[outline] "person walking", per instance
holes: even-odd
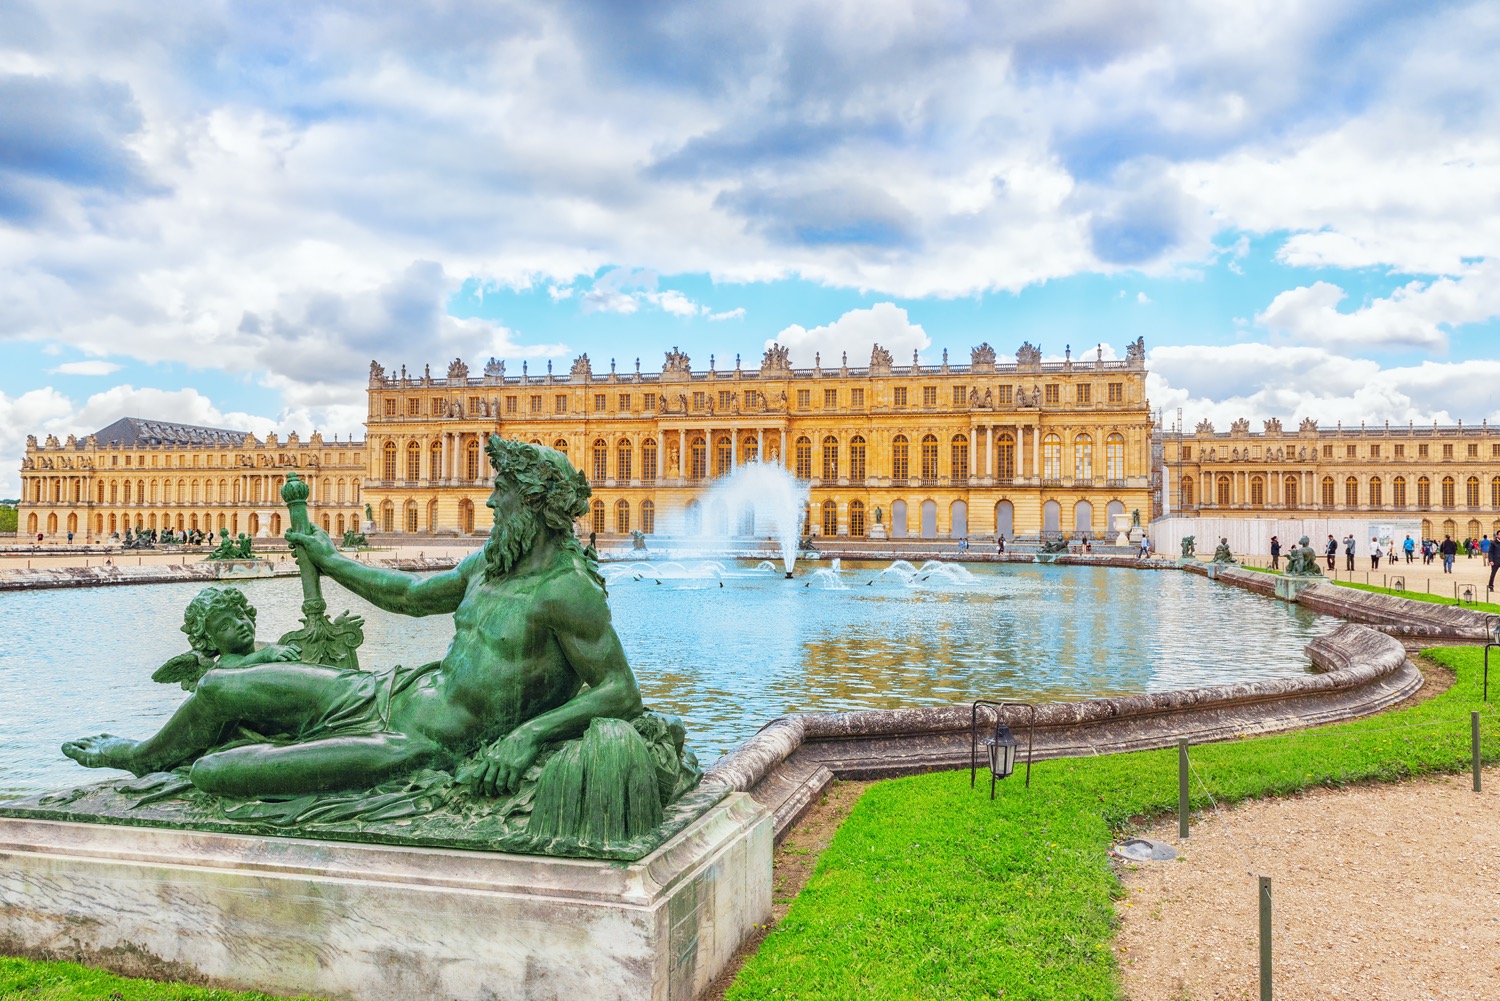
[[[1143,535],[1140,542],[1140,559],[1149,559],[1151,547],[1149,538]]]
[[[1378,538],[1372,538],[1370,550],[1371,566],[1371,570],[1378,570],[1381,558],[1383,554],[1383,550]]]
[[[1443,560],[1443,572],[1451,574],[1454,560],[1457,554],[1457,544],[1450,536],[1445,535],[1444,540],[1438,548]]]
[[[1491,569],[1488,584],[1487,591],[1494,592],[1497,569],[1500,570],[1500,532],[1496,532],[1490,542],[1488,557]]]
[[[1003,554],[1005,551],[1005,536],[1001,533],[997,538],[997,554]]]
[[[1272,535],[1270,542],[1270,552],[1271,556],[1270,569],[1279,569],[1279,561],[1281,550],[1281,545],[1277,536]]]
[[[1413,557],[1415,548],[1415,544],[1409,533],[1405,539],[1403,545],[1403,549],[1405,556],[1405,562],[1410,565],[1413,561]]]
[[[1351,571],[1355,570],[1356,541],[1352,533],[1345,537],[1343,542],[1346,558],[1346,570]]]
[[[1330,533],[1328,536],[1325,550],[1327,566],[1327,569],[1331,571],[1335,569],[1335,564],[1338,547],[1338,544],[1334,536]]]

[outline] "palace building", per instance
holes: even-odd
[[[1366,518],[1370,520],[1420,520],[1423,538],[1476,538],[1500,530],[1500,431],[1487,425],[1342,427],[1320,428],[1314,419],[1304,419],[1295,431],[1285,430],[1277,419],[1263,421],[1263,431],[1251,433],[1249,419],[1235,420],[1228,432],[1217,432],[1209,421],[1202,421],[1193,433],[1170,432],[1163,435],[1163,459],[1168,511],[1175,515],[1239,518]]]
[[[294,431],[283,441],[273,434],[260,441],[250,432],[201,427],[154,420],[124,418],[82,439],[48,436],[44,443],[29,435],[21,469],[22,491],[18,512],[22,537],[73,535],[82,541],[103,541],[128,529],[227,531],[232,534],[279,535],[284,531],[285,508],[279,493],[289,471],[310,484],[309,518],[337,537],[347,528],[356,530],[363,522],[362,484],[367,473],[364,442],[325,442],[317,432],[303,442]]]
[[[1074,532],[1103,535],[1109,514],[1151,511],[1152,420],[1145,394],[1144,343],[1136,341],[1123,360],[1085,359],[1043,363],[1040,348],[1024,343],[1012,363],[1000,364],[987,343],[973,349],[968,364],[899,364],[877,344],[865,366],[836,365],[794,369],[786,347],[768,348],[757,368],[693,367],[686,353],[668,351],[661,372],[595,372],[587,355],[575,359],[567,373],[506,375],[504,363],[492,360],[477,377],[456,359],[443,377],[390,372],[371,362],[367,440],[370,466],[364,492],[379,532],[487,532],[490,517],[482,510],[492,482],[482,445],[489,434],[541,443],[563,451],[593,484],[592,515],[582,529],[604,534],[766,535],[750,510],[731,511],[712,500],[711,487],[748,462],[781,464],[811,489],[807,521],[814,535],[936,538]]]

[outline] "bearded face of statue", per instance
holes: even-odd
[[[540,535],[541,521],[536,511],[526,503],[518,490],[509,485],[497,485],[486,505],[494,510],[494,524],[484,548],[486,563],[486,577],[492,580],[508,574],[518,561],[532,549]]]

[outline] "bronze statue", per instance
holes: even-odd
[[[1302,536],[1296,546],[1292,547],[1287,554],[1286,568],[1284,572],[1285,576],[1298,576],[1307,577],[1323,575],[1318,563],[1317,554],[1310,544],[1308,536]]]
[[[1222,538],[1220,543],[1216,548],[1211,561],[1217,564],[1234,564],[1237,562],[1234,558],[1227,543],[1227,538]]]
[[[1181,538],[1181,558],[1188,559],[1195,557],[1195,535],[1189,535]]]

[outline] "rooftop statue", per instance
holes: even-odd
[[[1287,554],[1286,568],[1284,572],[1285,576],[1299,576],[1303,577],[1322,576],[1322,572],[1318,565],[1317,554],[1310,544],[1308,536],[1302,536],[1296,546],[1292,547]]]
[[[996,352],[987,342],[983,342],[978,346],[971,348],[971,367],[981,371],[993,371],[996,361]]]
[[[1219,564],[1234,564],[1237,562],[1233,556],[1227,542],[1227,538],[1221,538],[1221,542],[1217,546],[1213,555],[1212,562]]]
[[[1181,558],[1188,559],[1195,557],[1195,535],[1189,535],[1181,538]]]
[[[890,374],[893,366],[893,358],[889,350],[876,343],[872,348],[870,368],[872,374]]]
[[[189,605],[183,628],[193,649],[162,667],[157,680],[182,682],[193,691],[159,732],[140,740],[104,734],[67,743],[62,751],[84,766],[121,768],[141,777],[136,783],[105,783],[64,794],[72,812],[85,800],[141,823],[166,822],[233,830],[238,823],[285,833],[619,858],[637,858],[662,840],[667,818],[686,823],[674,805],[702,775],[677,720],[644,711],[636,682],[613,626],[596,560],[574,537],[573,522],[590,511],[588,481],[551,448],[491,437],[486,448],[494,473],[494,526],[486,545],[450,571],[425,577],[372,566],[340,555],[327,535],[305,519],[306,484],[285,492],[293,529],[286,534],[304,568],[304,595],[314,594],[317,575],[326,575],[383,610],[408,615],[452,614],[454,639],[439,662],[366,671],[309,656],[310,641],[321,606],[303,602],[308,627],[264,649],[255,643],[253,611],[243,599],[205,591]],[[706,790],[689,799],[717,798],[723,790]]]
[[[1139,337],[1133,342],[1127,342],[1126,361],[1129,363],[1144,363],[1146,351],[1144,337]]]
[[[789,348],[778,343],[772,343],[764,352],[761,368],[761,373],[790,370],[791,365],[789,355]]]
[[[1016,354],[1018,365],[1025,367],[1032,367],[1041,365],[1041,349],[1027,341],[1018,348]]]
[[[469,368],[460,358],[456,358],[448,365],[447,378],[452,381],[459,381],[466,380],[469,375]]]

